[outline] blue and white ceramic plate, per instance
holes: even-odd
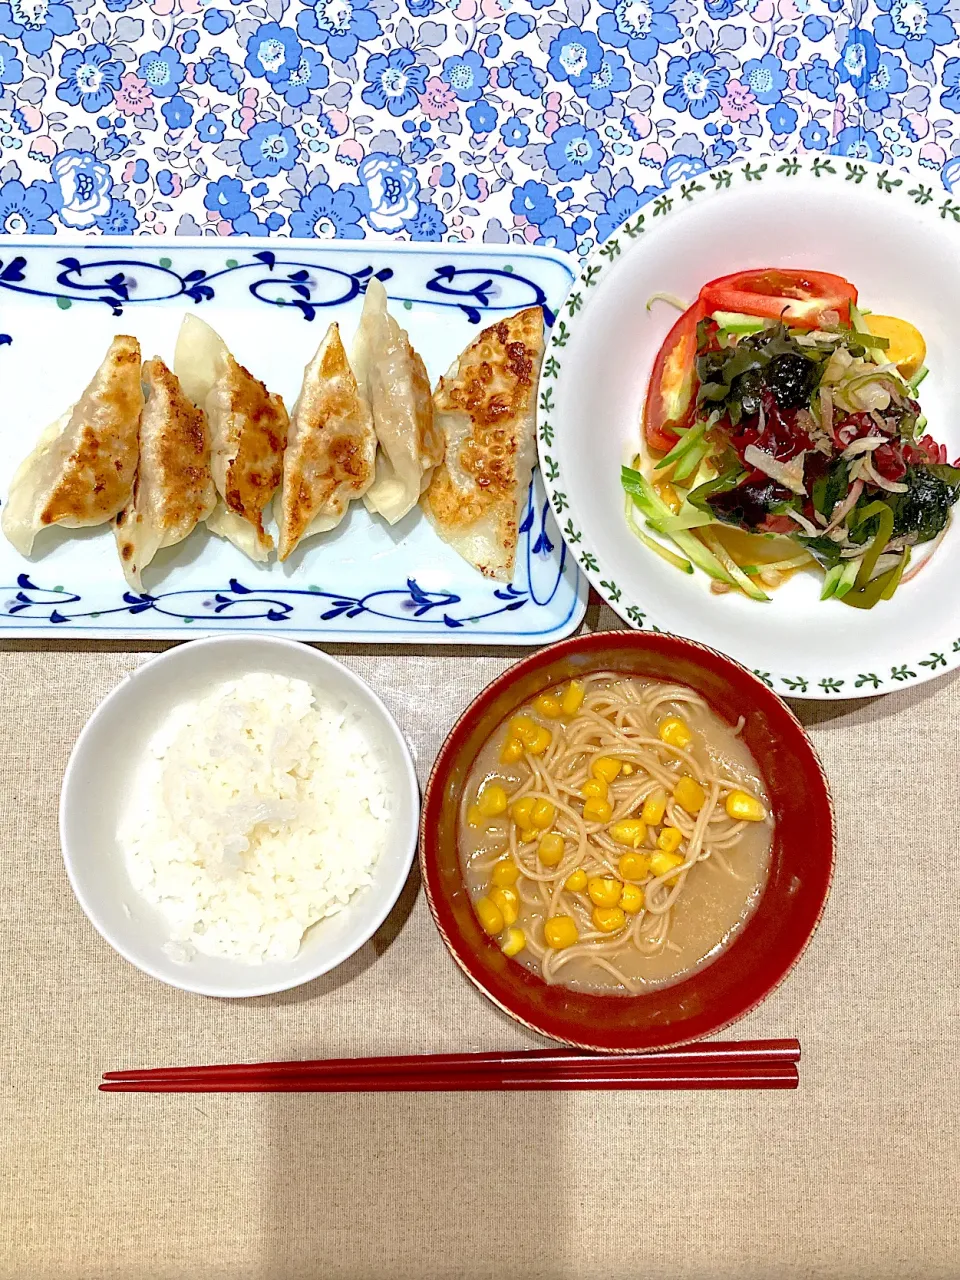
[[[529,305],[542,304],[549,323],[574,276],[563,255],[530,247],[482,248],[285,241],[269,250],[260,239],[147,241],[142,237],[76,241],[4,237],[0,250],[0,376],[4,391],[0,438],[0,499],[4,499],[12,474],[43,428],[79,396],[116,332],[137,335],[146,358],[158,353],[170,362],[183,313],[194,309],[219,330],[240,361],[292,405],[303,371],[330,320],[337,319],[349,341],[360,313],[364,283],[375,272],[435,381],[482,326]],[[229,544],[201,529],[177,547],[162,551],[144,573],[145,594],[132,593],[124,583],[109,525],[92,530],[44,530],[29,561],[0,538],[0,635],[170,639],[195,631],[265,632],[315,640],[394,643],[545,644],[571,633],[584,615],[587,587],[557,531],[536,472],[522,521],[515,579],[509,586],[488,581],[440,541],[417,509],[392,529],[356,503],[339,529],[305,543],[285,564],[255,565]]]

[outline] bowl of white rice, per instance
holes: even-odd
[[[65,773],[60,802],[60,837],[67,873],[81,906],[98,931],[121,955],[145,972],[179,988],[209,996],[246,997],[290,989],[327,973],[368,942],[393,907],[410,872],[416,848],[419,794],[410,748],[387,708],[364,682],[340,662],[305,644],[268,637],[226,636],[185,643],[142,664],[101,703],[78,738]]]

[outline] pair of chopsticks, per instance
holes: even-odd
[[[105,1072],[99,1088],[105,1092],[192,1093],[367,1092],[639,1090],[750,1089],[795,1089],[798,1084],[799,1041],[792,1039],[761,1041],[700,1043],[661,1053],[605,1055],[558,1049],[219,1065]]]

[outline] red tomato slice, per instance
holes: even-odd
[[[643,414],[643,427],[647,444],[653,449],[667,451],[676,443],[677,434],[672,428],[683,425],[688,418],[694,402],[697,325],[705,312],[699,299],[677,321],[666,337],[658,353],[650,378]]]
[[[822,272],[775,268],[760,268],[739,272],[711,281],[701,289],[700,296],[706,312],[717,310],[742,313],[765,318],[785,318],[797,327],[816,328],[823,312],[837,312],[842,322],[850,323],[850,303],[855,304],[858,296],[856,287],[842,277]]]

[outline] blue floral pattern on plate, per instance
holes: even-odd
[[[278,243],[268,251],[258,240],[152,242],[139,238],[93,241],[0,240],[0,296],[7,333],[0,334],[8,408],[1,491],[25,449],[23,425],[35,419],[36,369],[49,348],[58,352],[58,387],[80,388],[96,366],[79,358],[75,348],[84,343],[100,354],[121,326],[166,351],[184,309],[198,309],[215,325],[232,322],[240,334],[254,334],[255,372],[289,396],[295,393],[301,369],[332,318],[342,322],[348,341],[368,280],[376,274],[435,377],[482,326],[528,305],[542,305],[549,322],[574,275],[564,256],[528,247],[486,250],[449,246]],[[226,542],[200,531],[149,566],[143,594],[126,591],[110,530],[44,531],[29,562],[0,540],[0,634],[179,637],[188,624],[196,630],[267,630],[300,637],[389,643],[422,642],[541,644],[568,634],[583,617],[587,586],[557,532],[538,473],[526,494],[514,580],[509,585],[488,581],[442,543],[418,511],[393,530],[355,504],[340,529],[304,544],[287,565],[254,566]]]
[[[790,150],[923,166],[950,193],[960,177],[960,11],[956,0],[589,0],[234,0],[11,0],[0,4],[0,231],[16,235],[57,231],[95,235],[305,236],[354,240],[375,233],[403,240],[550,245],[582,256],[666,186],[731,161]]]

